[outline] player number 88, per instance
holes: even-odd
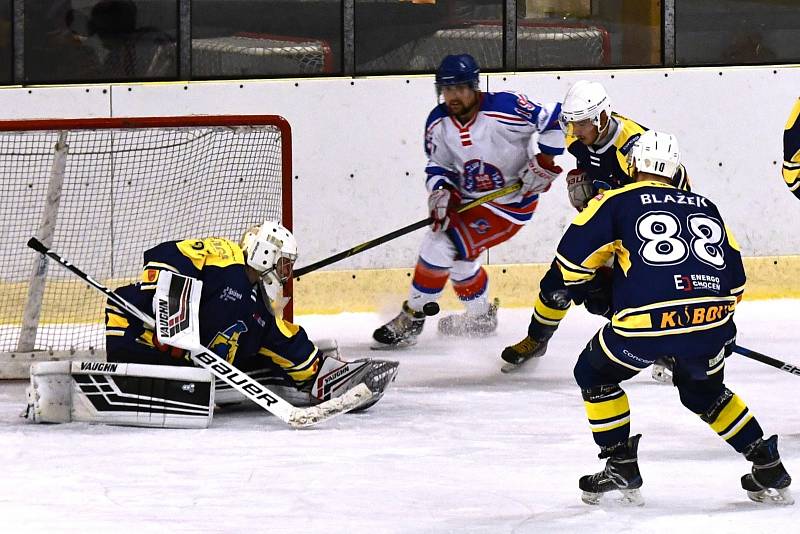
[[[686,225],[692,238],[690,246],[681,236],[681,223],[674,214],[666,212],[650,212],[640,217],[636,225],[637,235],[643,243],[638,253],[645,262],[651,265],[673,265],[685,261],[690,251],[699,260],[719,270],[725,266],[724,256],[721,246],[725,235],[722,224],[717,220],[705,215],[695,214],[687,217]]]

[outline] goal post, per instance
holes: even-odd
[[[24,378],[32,361],[66,359],[104,359],[104,351],[103,298],[61,269],[48,268],[47,259],[24,246],[30,236],[36,236],[46,245],[70,258],[98,280],[113,288],[139,279],[143,251],[161,242],[196,237],[221,236],[237,241],[248,227],[267,219],[281,220],[287,228],[292,229],[291,160],[291,128],[284,118],[272,115],[205,116],[0,121],[0,170],[4,185],[0,203],[0,295],[0,378]],[[291,301],[284,314],[291,319]]]

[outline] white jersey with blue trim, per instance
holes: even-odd
[[[426,123],[425,148],[428,157],[426,186],[429,191],[445,186],[456,188],[467,202],[519,181],[519,176],[530,158],[529,148],[534,134],[538,134],[537,142],[539,151],[552,155],[562,154],[565,146],[564,136],[558,124],[561,103],[540,104],[529,101],[524,95],[511,92],[480,93],[479,112],[465,125],[449,114],[445,104],[440,104],[430,113]],[[488,207],[534,202],[539,196],[514,193],[493,201]],[[505,210],[492,209],[503,217],[513,219]]]

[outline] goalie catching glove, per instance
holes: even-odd
[[[461,196],[458,191],[448,188],[440,188],[432,191],[429,196],[428,203],[430,214],[434,221],[432,228],[434,232],[443,231],[447,229],[450,223],[450,218],[457,210],[461,203]]]
[[[528,161],[527,165],[520,174],[520,178],[523,183],[521,190],[521,194],[540,193],[549,190],[552,183],[561,173],[563,169],[552,161],[552,157],[539,153],[532,160]]]
[[[345,361],[333,356],[325,356],[320,368],[311,385],[310,396],[314,403],[323,402],[341,395],[350,389],[362,383],[368,387],[373,395],[371,400],[358,407],[355,411],[365,410],[380,400],[391,382],[395,379],[399,363],[395,361],[367,359],[361,359],[353,361]]]

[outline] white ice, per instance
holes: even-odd
[[[138,532],[402,533],[452,532],[469,533],[629,532],[782,533],[800,531],[800,505],[781,508],[749,502],[738,481],[750,465],[679,403],[675,389],[641,375],[624,386],[630,397],[633,433],[643,433],[639,454],[646,505],[642,508],[592,507],[580,502],[577,478],[601,468],[572,372],[575,357],[601,322],[579,309],[572,310],[542,359],[514,375],[500,374],[500,350],[525,336],[529,311],[501,309],[499,333],[486,339],[465,341],[439,337],[431,319],[417,347],[401,352],[369,351],[370,332],[385,318],[372,313],[298,317],[313,338],[336,337],[345,356],[399,359],[399,375],[385,397],[365,414],[347,414],[310,430],[292,430],[263,411],[247,410],[216,414],[211,428],[201,431],[142,429],[81,424],[34,425],[18,417],[24,403],[24,382],[2,383],[0,395],[0,532]],[[768,435],[777,432],[782,455],[790,472],[800,474],[800,413],[797,406],[800,377],[736,355],[726,361],[726,384],[746,400]],[[740,345],[796,364],[799,301],[744,302],[737,311]]]

